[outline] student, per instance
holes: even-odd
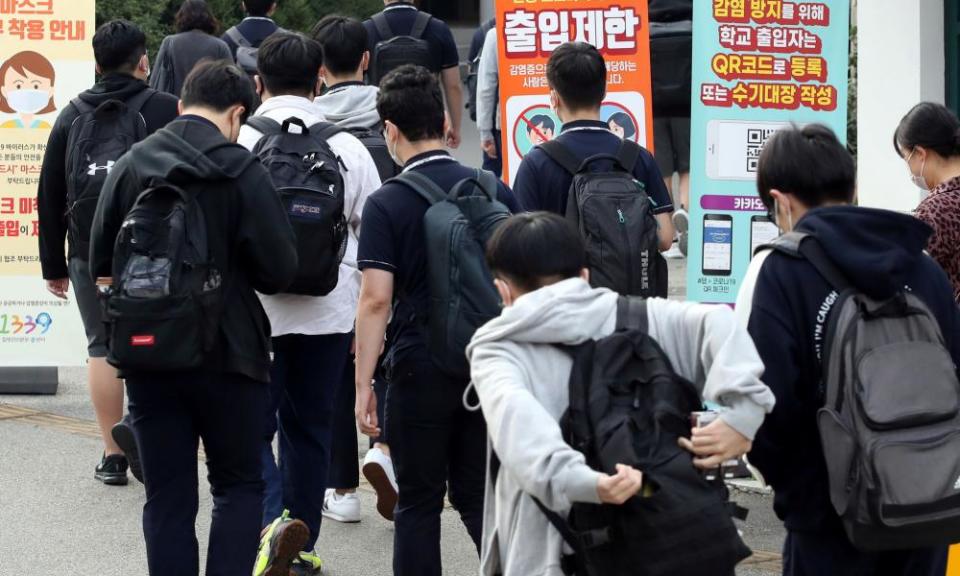
[[[262,478],[261,459],[263,422],[269,377],[269,326],[254,291],[274,293],[288,287],[298,269],[295,240],[287,218],[266,171],[236,141],[254,97],[246,75],[229,61],[212,61],[199,64],[185,81],[179,119],[139,144],[116,164],[104,187],[91,234],[91,274],[97,278],[111,277],[114,242],[128,212],[141,193],[161,179],[196,195],[205,217],[211,259],[220,267],[222,282],[222,313],[213,349],[200,370],[170,373],[125,372],[131,416],[141,452],[146,489],[143,522],[150,575],[198,575],[199,557],[195,526],[198,507],[197,448],[202,439],[214,503],[205,574],[214,575],[251,574],[261,525]],[[277,550],[286,538],[306,538],[306,529],[291,523],[274,532]]]
[[[368,195],[381,186],[376,167],[364,146],[347,132],[339,132],[326,141],[339,163],[344,185],[344,214],[348,227],[346,253],[340,265],[339,279],[333,291],[322,297],[287,294],[263,296],[262,301],[272,328],[274,360],[271,370],[270,402],[266,433],[262,444],[266,490],[263,524],[268,525],[286,509],[310,528],[310,537],[304,546],[301,561],[319,572],[320,562],[313,552],[320,530],[332,439],[335,399],[345,373],[352,368],[351,350],[360,280],[356,262],[356,252],[362,211]],[[280,125],[291,118],[300,120],[307,129],[319,132],[324,121],[313,104],[324,55],[320,43],[299,34],[278,31],[264,42],[259,50],[257,84],[262,103],[254,117],[271,119]],[[251,121],[241,129],[239,143],[252,151],[265,135]],[[272,438],[278,432],[280,465],[273,459]]]
[[[368,44],[372,60],[371,82],[381,86],[383,77],[392,69],[377,70],[377,62],[385,42],[400,35],[413,33],[418,19],[430,18],[421,38],[429,48],[430,58],[412,63],[423,66],[440,77],[449,116],[449,120],[445,133],[445,142],[448,147],[456,149],[460,146],[463,105],[463,92],[459,69],[460,59],[458,49],[449,26],[444,22],[418,10],[415,2],[402,0],[384,0],[385,9],[364,22],[368,35]],[[380,30],[384,24],[388,27],[393,36],[385,34],[386,30]]]
[[[563,44],[550,57],[547,67],[547,77],[551,92],[551,104],[564,126],[555,141],[561,144],[577,159],[581,161],[598,154],[616,154],[623,141],[601,120],[600,109],[606,94],[607,70],[603,57],[595,47],[581,42]],[[524,158],[518,170],[514,185],[515,196],[526,211],[544,210],[563,215],[567,209],[568,192],[574,176],[539,148],[534,148]],[[645,185],[646,192],[654,203],[661,251],[666,251],[673,245],[674,229],[671,217],[673,206],[653,157],[648,151],[642,150],[639,160],[633,170],[635,178]],[[593,162],[590,171],[608,171],[611,167],[611,162]]]
[[[199,61],[206,59],[233,59],[233,53],[224,41],[216,37],[220,24],[204,0],[187,0],[180,7],[175,17],[174,26],[177,33],[167,37],[162,41],[150,79],[150,85],[154,89],[172,94],[179,97],[185,78]]]
[[[400,169],[391,158],[382,134],[382,123],[376,107],[379,88],[363,84],[364,74],[369,62],[367,29],[358,20],[332,15],[319,20],[311,35],[323,46],[324,62],[320,75],[327,90],[313,102],[325,119],[348,130],[364,143],[377,165],[381,181],[385,181],[399,174]],[[337,394],[334,436],[327,494],[324,503],[324,517],[343,522],[359,522],[361,506],[355,490],[359,487],[357,429],[353,411],[355,404],[355,391],[352,370]],[[382,437],[371,439],[371,446],[364,458],[362,467],[365,476],[377,493],[378,509],[385,518],[392,521],[397,494],[392,461],[389,455],[389,447]],[[380,384],[375,387],[379,400],[378,405],[381,415],[385,404],[386,383],[380,378]]]
[[[902,120],[894,136],[894,145],[897,152],[907,163],[911,178],[916,186],[926,193],[915,213],[917,217],[934,229],[926,250],[945,270],[952,283],[956,300],[960,303],[960,122],[954,112],[941,104],[925,102],[914,107]]]
[[[178,117],[177,98],[152,90],[145,83],[150,68],[146,50],[146,36],[135,24],[117,19],[98,28],[93,40],[94,53],[101,80],[62,110],[49,137],[38,187],[39,228],[39,251],[42,270],[49,291],[59,298],[66,299],[71,281],[88,341],[88,377],[91,397],[104,445],[104,455],[95,472],[95,478],[109,485],[126,485],[128,461],[124,456],[125,450],[136,465],[136,447],[129,425],[120,422],[123,415],[123,384],[112,367],[107,364],[107,337],[95,286],[90,276],[88,239],[98,190],[89,190],[88,210],[71,210],[72,204],[68,197],[68,164],[70,153],[68,141],[81,112],[90,112],[109,100],[117,100],[138,109],[147,135],[157,131]],[[95,171],[101,179],[110,171],[110,164],[103,161]],[[119,447],[110,432],[116,424],[115,435],[125,444]],[[69,249],[65,252],[65,240],[69,235]],[[132,472],[139,477],[141,471],[135,466]],[[103,183],[91,179],[91,185]]]
[[[837,301],[836,289],[807,261],[767,250],[754,257],[738,296],[737,311],[754,340],[767,368],[763,378],[778,400],[775,408],[758,432],[750,459],[775,491],[774,510],[786,524],[787,536],[784,546],[784,575],[791,576],[830,574],[941,575],[945,573],[946,549],[914,550],[870,553],[857,550],[850,542],[831,502],[826,465],[817,424],[818,410],[823,406],[821,336]],[[889,299],[905,288],[925,302],[937,319],[954,362],[960,362],[960,320],[949,282],[937,264],[923,252],[931,232],[928,226],[905,214],[854,207],[856,176],[853,159],[829,128],[818,124],[778,131],[765,146],[758,167],[758,194],[783,232],[798,231],[810,234],[852,285],[873,299]]]
[[[426,274],[427,260],[423,220],[429,204],[411,188],[398,182],[389,182],[371,196],[364,210],[358,262],[363,275],[357,321],[356,412],[361,432],[371,436],[380,432],[371,385],[395,297],[398,309],[391,324],[395,334],[388,369],[392,376],[387,393],[386,421],[399,490],[399,501],[395,515],[394,573],[399,576],[428,576],[441,574],[440,543],[440,519],[448,481],[451,500],[479,549],[483,498],[486,430],[481,414],[466,412],[462,398],[468,382],[442,374],[428,353],[423,332],[430,300]],[[441,89],[434,75],[422,67],[402,66],[389,75],[381,85],[378,106],[390,152],[406,172],[416,171],[447,191],[464,179],[476,176],[476,171],[461,165],[444,150],[445,122]],[[499,182],[497,199],[513,211],[518,207],[509,189]]]
[[[256,51],[265,39],[280,29],[272,17],[277,9],[277,0],[243,0],[241,3],[247,16],[238,24],[228,29],[221,38],[228,46],[235,61],[249,74],[256,70],[250,68],[250,63],[240,53],[242,49],[249,52],[256,60]]]
[[[476,107],[477,123],[480,134],[483,153],[483,168],[495,173],[498,177],[502,177],[502,151],[501,114],[499,92],[499,59],[497,41],[497,31],[494,27],[487,32],[481,53],[478,70]]]

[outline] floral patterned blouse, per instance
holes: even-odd
[[[928,246],[928,251],[946,272],[953,285],[956,300],[960,304],[960,175],[941,184],[932,190],[926,199],[922,201],[916,211],[916,216],[933,228],[934,232]]]

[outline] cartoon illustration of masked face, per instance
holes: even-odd
[[[56,110],[54,98],[55,71],[49,61],[39,53],[26,51],[16,54],[0,66],[0,111],[20,115],[17,119],[3,124],[4,127],[38,128],[47,126],[45,122],[38,121],[33,117],[38,114],[46,114]]]

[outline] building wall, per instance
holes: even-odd
[[[865,206],[904,211],[913,210],[920,200],[920,192],[911,182],[904,162],[895,152],[892,144],[893,134],[903,115],[918,102],[926,100],[943,102],[945,97],[944,28],[944,6],[942,0],[871,0],[858,3],[857,17],[859,50],[858,65],[858,184],[860,203]]]

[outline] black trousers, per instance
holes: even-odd
[[[441,516],[448,485],[451,503],[458,512],[479,552],[485,483],[486,435],[485,423],[480,412],[467,412],[461,399],[468,382],[451,379],[439,372],[427,357],[403,359],[395,369],[387,392],[386,423],[399,490],[399,498],[395,519],[394,572],[395,576],[430,576],[442,574],[440,546]]]
[[[931,549],[867,553],[859,551],[852,546],[842,529],[817,532],[788,532],[783,552],[784,576],[819,576],[831,574],[847,576],[943,576],[946,572],[948,551],[946,547]]]
[[[267,388],[265,384],[237,375],[192,372],[169,374],[140,374],[126,379],[131,420],[139,448],[146,489],[143,522],[150,576],[195,576],[199,574],[199,552],[195,524],[198,508],[198,444],[202,440],[207,459],[208,477],[214,502],[205,573],[209,576],[232,576],[251,573],[258,547],[263,487],[260,454]]]

